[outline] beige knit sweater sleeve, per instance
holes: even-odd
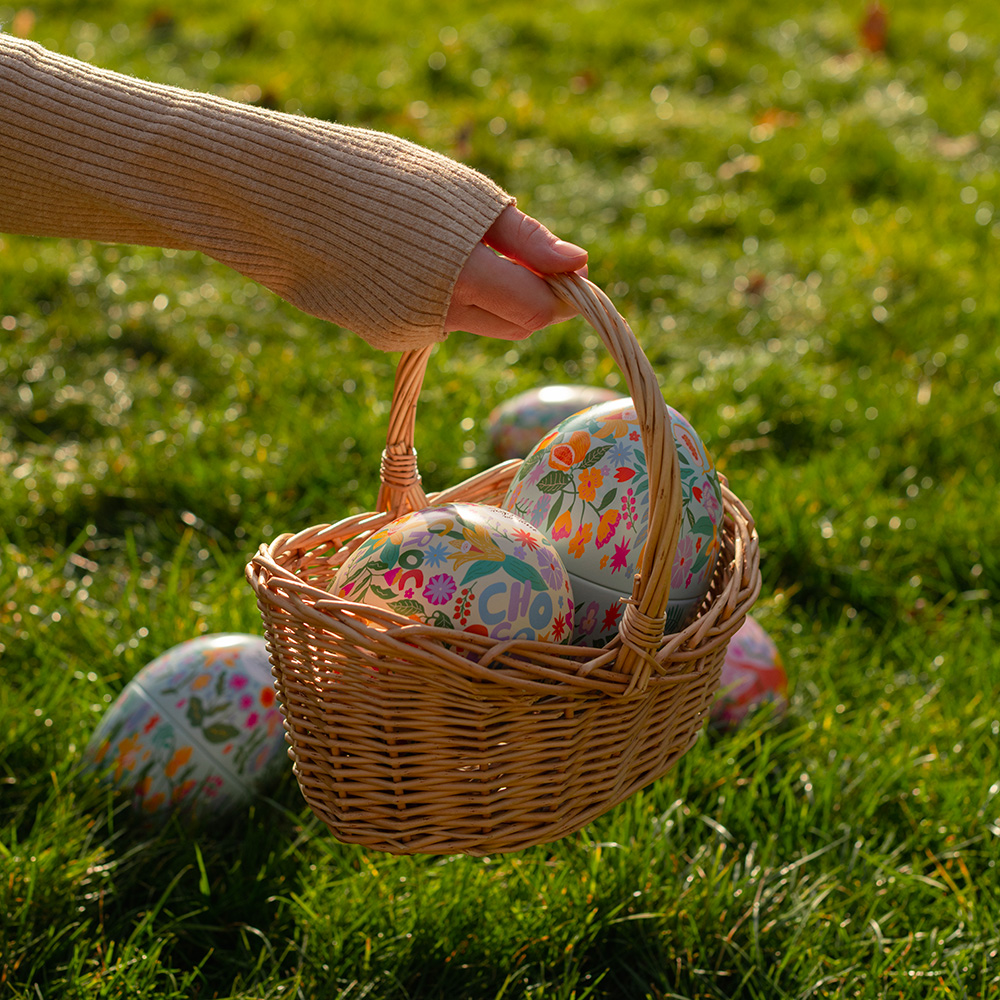
[[[444,322],[455,281],[473,248],[512,198],[483,175],[444,156],[389,135],[271,111],[105,71],[47,50],[34,43],[0,33],[0,230],[4,232],[199,250],[257,281],[305,311],[351,329],[382,350],[413,349],[444,338]]]

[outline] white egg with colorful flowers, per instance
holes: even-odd
[[[151,820],[162,820],[176,812],[187,822],[199,823],[216,818],[270,791],[289,765],[280,710],[276,703],[266,642],[262,637],[239,633],[216,633],[188,640],[170,648],[144,667],[127,685],[102,718],[84,753],[88,768],[131,796],[135,810]]]
[[[542,438],[520,466],[509,487],[503,506],[549,534],[569,573],[575,601],[574,643],[602,647],[616,634],[623,609],[622,599],[631,597],[634,574],[639,570],[648,531],[649,509],[649,477],[638,418],[631,399],[606,402],[571,416]],[[723,513],[721,489],[712,458],[689,421],[672,407],[668,407],[681,475],[683,513],[673,566],[665,632],[679,631],[693,618],[708,592],[720,549]]]
[[[497,507],[481,503],[459,502],[434,506],[403,515],[373,533],[344,560],[335,577],[331,591],[344,599],[383,608],[421,623],[496,638],[567,642],[571,631],[573,600],[568,574],[557,551],[544,534],[519,517]]]

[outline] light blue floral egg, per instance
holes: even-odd
[[[271,790],[289,764],[280,710],[276,702],[266,644],[262,637],[237,633],[218,633],[189,640],[169,649],[141,670],[106,712],[85,751],[86,766],[131,796],[136,810],[151,818],[162,819],[176,811],[186,820],[197,822],[219,816]]]
[[[606,402],[571,416],[542,438],[517,470],[502,505],[549,535],[569,573],[575,602],[573,643],[602,647],[616,634],[623,610],[622,599],[631,596],[634,575],[639,569],[648,531],[649,507],[649,478],[637,414],[630,399]],[[668,406],[681,475],[683,510],[681,528],[672,569],[666,632],[679,631],[693,618],[708,592],[720,548],[723,511],[720,485],[711,456],[686,417]]]

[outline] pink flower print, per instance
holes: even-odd
[[[443,605],[448,603],[456,591],[456,585],[452,576],[448,574],[440,574],[430,578],[422,593],[423,597],[432,605]]]
[[[239,703],[241,708],[245,710],[250,708],[254,702],[253,695],[247,694],[242,697],[241,698]]]
[[[580,632],[584,635],[589,635],[596,627],[599,608],[598,602],[594,601],[588,605],[585,615],[580,624]]]
[[[259,716],[257,712],[253,712],[247,716],[246,723],[247,728],[251,728],[255,726],[259,720]]]
[[[408,599],[413,597],[414,591],[412,587],[408,587],[403,595]]]
[[[623,542],[615,544],[614,554],[611,561],[612,573],[625,569],[628,564],[628,560],[630,545],[629,540],[625,539]]]
[[[542,463],[537,463],[529,472],[523,481],[530,486],[534,486],[542,477],[548,471]],[[517,486],[518,492],[514,497],[519,496],[521,486]]]
[[[676,588],[686,587],[690,581],[690,567],[695,555],[695,548],[693,540],[689,535],[679,538],[671,574],[671,587]]]
[[[236,673],[230,676],[229,686],[235,690],[240,690],[247,686],[248,680],[246,676],[240,673]]]
[[[621,507],[626,527],[631,528],[635,526],[635,515],[636,501],[633,488],[629,488],[626,493],[622,498]]]
[[[719,495],[713,483],[709,480],[702,491],[701,503],[708,515],[716,524],[721,507]]]

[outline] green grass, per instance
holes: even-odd
[[[471,162],[508,187],[524,209],[591,251],[591,276],[610,293],[641,339],[671,403],[691,418],[759,522],[765,589],[756,614],[782,647],[793,691],[788,716],[705,737],[669,775],[576,835],[554,845],[487,859],[394,858],[334,842],[288,781],[224,830],[139,832],[121,806],[80,777],[81,752],[105,707],[157,652],[204,631],[261,631],[242,565],[260,540],[372,507],[395,358],[303,315],[213,262],[192,254],[3,236],[0,279],[0,997],[450,998],[984,997],[1000,995],[1000,676],[994,615],[1000,579],[996,444],[1000,435],[1000,102],[998,30],[988,4],[928,2],[891,7],[887,52],[874,56],[858,48],[862,3],[518,3],[165,5],[40,2],[32,37],[115,69],[398,133]],[[494,404],[527,387],[558,380],[616,384],[617,374],[583,323],[569,323],[514,346],[455,336],[432,356],[417,422],[425,482],[442,488],[489,464],[483,423]]]

